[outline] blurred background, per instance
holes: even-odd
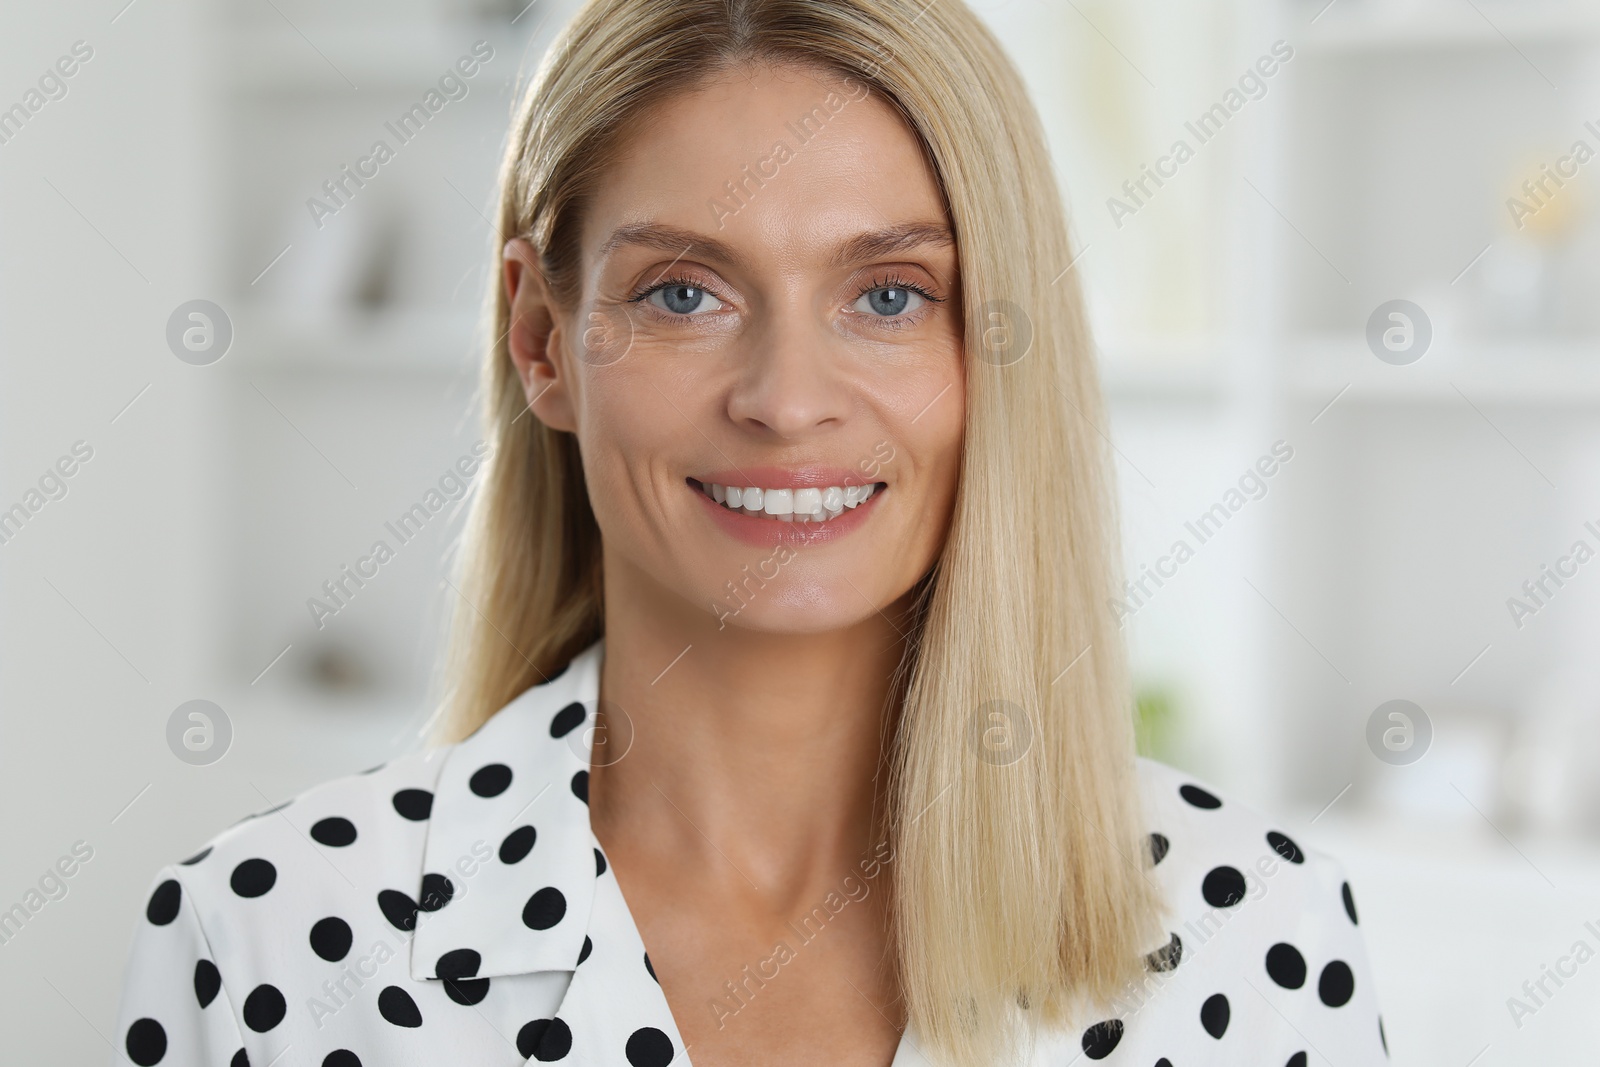
[[[1600,299],[1600,4],[1534,0],[977,0],[1034,89],[1076,229],[1075,271],[1089,294],[1119,465],[1128,570],[1136,584],[1116,607],[1135,657],[1143,748],[1276,815],[1292,836],[1343,858],[1356,890],[1394,1061],[1449,1066],[1576,1062],[1600,1040],[1600,966],[1584,968],[1519,1021],[1507,1004],[1600,922]],[[0,404],[0,814],[0,912],[21,904],[28,919],[0,928],[4,1063],[104,1064],[125,954],[152,873],[236,819],[417,745],[448,594],[441,581],[459,518],[447,474],[474,451],[477,311],[486,285],[493,179],[515,95],[574,0],[77,0],[7,7],[0,17]],[[73,849],[91,852],[59,894],[41,895],[40,878]],[[396,550],[358,587],[343,577],[381,538]]]

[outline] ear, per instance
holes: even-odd
[[[536,417],[552,429],[576,432],[570,371],[571,363],[565,359],[562,315],[539,266],[536,250],[526,238],[516,237],[504,246],[503,274],[509,313],[508,352],[521,380],[528,405]]]

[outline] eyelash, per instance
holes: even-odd
[[[858,291],[856,299],[869,293],[884,289],[902,289],[918,294],[930,304],[942,303],[944,299],[934,294],[926,287],[891,273],[889,277],[881,279],[875,277],[872,283]],[[632,303],[644,302],[656,291],[674,286],[687,286],[703,290],[716,297],[715,292],[695,279],[684,276],[676,276],[650,284],[644,289],[635,291],[627,300]],[[868,316],[878,324],[895,328],[908,325],[913,316]],[[686,319],[692,317],[674,314],[652,306],[652,310],[670,319]]]

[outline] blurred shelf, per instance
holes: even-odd
[[[297,317],[276,306],[256,302],[240,308],[235,315],[235,352],[252,366],[311,372],[430,373],[454,376],[473,373],[481,357],[477,314],[454,309],[397,309],[364,313],[356,311],[342,312],[323,319]]]
[[[1304,48],[1313,53],[1365,53],[1381,51],[1468,48],[1506,48],[1514,44],[1584,46],[1600,41],[1600,12],[1593,4],[1553,3],[1508,4],[1505,0],[1477,0],[1467,3],[1386,3],[1381,6],[1368,0],[1335,0],[1315,22],[1301,30]]]
[[[1600,339],[1506,338],[1456,345],[1436,341],[1432,349],[1413,365],[1395,366],[1376,359],[1360,334],[1303,335],[1290,344],[1291,389],[1301,400],[1327,402],[1343,391],[1340,401],[1400,404],[1461,404],[1464,397],[1473,404],[1559,408],[1600,406]]]
[[[401,92],[421,96],[480,40],[489,42],[495,53],[470,79],[463,79],[473,93],[487,84],[499,86],[511,83],[518,74],[529,37],[540,24],[536,9],[516,24],[471,21],[357,26],[303,22],[297,27],[282,23],[232,27],[222,32],[226,58],[218,70],[229,87],[245,93],[344,92]]]
[[[1110,401],[1177,401],[1209,403],[1222,399],[1226,390],[1224,353],[1217,345],[1166,339],[1119,339],[1102,344],[1098,366],[1103,390]]]

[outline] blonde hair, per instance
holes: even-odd
[[[486,430],[492,449],[465,531],[439,740],[458,740],[602,635],[601,545],[573,435],[551,430],[530,415],[505,343],[509,315],[500,272],[505,238],[526,235],[561,306],[573,309],[579,289],[578,228],[585,206],[636,120],[655,102],[743,63],[795,64],[857,78],[896,108],[921,142],[943,188],[959,252],[967,359],[967,412],[960,487],[947,543],[927,585],[905,665],[903,709],[892,749],[893,937],[908,1014],[934,1056],[962,1066],[1006,1061],[1019,1052],[1016,1006],[1051,1022],[1086,1002],[1104,1003],[1142,973],[1140,949],[1161,936],[1138,807],[1129,689],[1120,634],[1106,607],[1119,580],[1115,506],[1096,371],[1071,260],[1066,224],[1040,124],[1018,75],[989,31],[960,0],[590,0],[551,48],[522,99],[504,159],[483,380]],[[994,329],[1031,331],[1029,347],[994,348]],[[1001,759],[984,745],[993,724],[1014,731]]]

